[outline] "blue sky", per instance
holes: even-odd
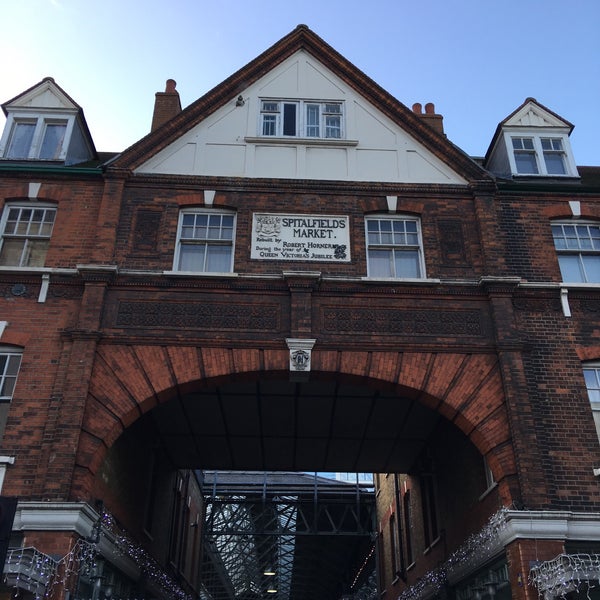
[[[530,95],[575,125],[571,139],[577,165],[600,165],[600,10],[600,0],[372,0],[286,1],[241,0],[215,1],[201,0],[101,0],[24,0],[3,3],[0,43],[0,103],[5,102],[49,75],[83,108],[98,151],[120,151],[149,132],[155,92],[163,91],[167,78],[175,78],[184,108],[296,27],[302,22],[404,104],[433,102],[444,119],[445,130],[450,140],[472,156],[484,155],[497,125]]]

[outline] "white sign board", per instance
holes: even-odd
[[[308,215],[299,215],[264,213],[253,213],[251,259],[287,260],[291,261],[350,262],[349,221],[348,216]]]

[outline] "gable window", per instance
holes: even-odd
[[[366,217],[366,223],[368,276],[373,277],[396,278],[424,278],[424,267],[419,219],[411,217]]]
[[[0,347],[0,402],[11,402],[21,362],[21,353],[5,347]]]
[[[524,175],[568,175],[567,159],[563,139],[559,137],[543,137],[529,136],[527,137],[511,137],[513,156],[516,169],[516,173]]]
[[[6,152],[6,159],[25,159],[58,160],[63,152],[64,141],[67,128],[67,120],[37,119],[17,119],[13,122]]]
[[[286,137],[299,137],[329,139],[341,139],[343,135],[343,106],[341,102],[292,101],[281,100],[261,100],[260,129],[261,136]]]
[[[600,224],[580,222],[552,223],[552,232],[557,253],[562,277],[564,282],[600,283]]]
[[[233,265],[233,251],[235,223],[235,217],[233,213],[200,209],[182,211],[180,215],[175,263],[175,269],[179,271],[200,272],[231,272]]]
[[[0,226],[2,233],[0,252],[0,266],[33,267],[43,267],[45,261],[56,213],[56,208],[37,206],[21,206],[7,205],[4,210]]]
[[[589,400],[591,405],[594,420],[599,439],[600,441],[600,363],[591,363],[584,367],[583,372]]]

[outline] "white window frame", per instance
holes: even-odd
[[[0,346],[0,356],[8,358],[3,366],[0,362],[0,403],[8,403],[12,401],[21,364],[22,358],[22,349],[20,348],[5,346]],[[6,391],[7,383],[9,388],[7,394]]]
[[[583,375],[594,420],[598,437],[600,442],[600,362],[583,363]]]
[[[0,157],[9,160],[28,160],[61,161],[65,160],[74,125],[74,116],[66,114],[42,114],[27,112],[17,112],[8,115],[3,135],[0,141]],[[26,123],[35,126],[28,152],[26,156],[10,157],[10,153],[13,136],[19,124]],[[60,145],[51,157],[40,158],[41,152],[48,127],[53,125],[61,125],[65,127]]]
[[[177,230],[176,247],[174,255],[173,271],[199,274],[214,273],[232,273],[234,263],[236,231],[237,216],[235,212],[230,210],[211,209],[201,208],[187,208],[180,210]],[[211,270],[206,268],[207,254],[204,255],[204,264],[202,269],[190,270],[181,268],[181,262],[183,259],[182,246],[191,245],[195,244],[207,247],[224,246],[231,247],[228,269],[224,271]],[[197,219],[197,215],[207,215],[209,224],[211,220],[210,217],[232,217],[232,223],[231,227],[232,231],[231,239],[208,237],[202,237],[200,231],[200,237],[194,238],[187,238],[183,237],[183,233],[184,221],[187,215],[192,215]],[[219,234],[221,234],[223,230],[219,228]]]
[[[510,130],[505,132],[505,140],[511,172],[517,176],[530,177],[579,177],[572,153],[569,138],[567,134],[550,129],[542,131]],[[515,154],[521,152],[529,152],[534,156],[534,160],[537,167],[537,172],[522,172],[518,170]],[[547,155],[561,155],[565,173],[550,173],[546,159]],[[513,141],[518,139],[531,140],[532,149],[514,149]],[[549,141],[552,146],[561,145],[560,149],[550,149],[545,147]]]
[[[380,214],[365,216],[365,223],[367,276],[379,279],[426,279],[426,274],[420,218],[412,215],[394,215]],[[402,231],[396,232],[397,241],[382,239],[380,234],[380,243],[376,243],[370,238],[369,223],[375,221],[381,223],[388,221],[392,224],[396,222],[404,224],[405,231],[407,223],[415,224],[414,231],[406,231],[407,235],[414,236],[415,243],[401,243]],[[396,269],[396,253],[409,252],[413,253],[417,251],[417,273],[411,276],[398,275]],[[375,272],[373,268],[371,254],[371,250],[390,250],[390,275],[381,275]],[[378,228],[381,232],[381,224]],[[371,238],[378,236],[374,234]]]
[[[19,260],[19,264],[7,264],[2,266],[6,267],[25,268],[36,268],[43,267],[45,264],[29,264],[32,253],[32,245],[34,241],[46,240],[46,246],[42,263],[45,263],[46,258],[57,214],[57,206],[49,203],[33,202],[10,202],[5,204],[0,221],[0,258],[5,244],[8,240],[23,240],[23,245]],[[24,211],[44,211],[44,213],[54,213],[53,221],[49,224],[44,220],[38,222],[31,219],[26,221],[20,218]],[[17,222],[23,224],[27,223],[27,231],[23,232],[6,232],[9,219],[12,211],[19,211],[19,218]],[[33,223],[46,223],[45,231],[43,233],[39,231],[39,226],[37,232],[32,230]]]
[[[600,283],[600,274],[597,278],[593,278],[591,266],[596,266],[595,270],[600,271],[600,222],[596,221],[576,220],[557,220],[551,222],[553,238],[562,278],[565,283]],[[581,279],[565,279],[566,267],[561,258],[577,258],[577,265]],[[569,235],[570,231],[565,231],[565,228],[572,228],[574,235]],[[556,231],[560,228],[562,236],[556,237]],[[590,232],[589,236],[581,235],[586,231]]]
[[[343,101],[279,99],[260,98],[258,136],[265,138],[299,138],[329,140],[345,140],[345,113]],[[295,112],[293,134],[285,117],[285,112],[293,108]],[[314,111],[316,106],[318,113],[316,121],[309,119],[309,110]]]

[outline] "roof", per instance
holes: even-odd
[[[442,134],[437,132],[424,120],[382,88],[312,31],[305,25],[299,25],[268,49],[190,105],[172,119],[131,146],[106,167],[134,169],[173,142],[186,131],[192,128],[229,101],[242,93],[250,85],[267,74],[276,66],[299,50],[304,50],[331,70],[351,88],[384,113],[394,122],[449,166],[469,179],[491,179],[490,175]]]

